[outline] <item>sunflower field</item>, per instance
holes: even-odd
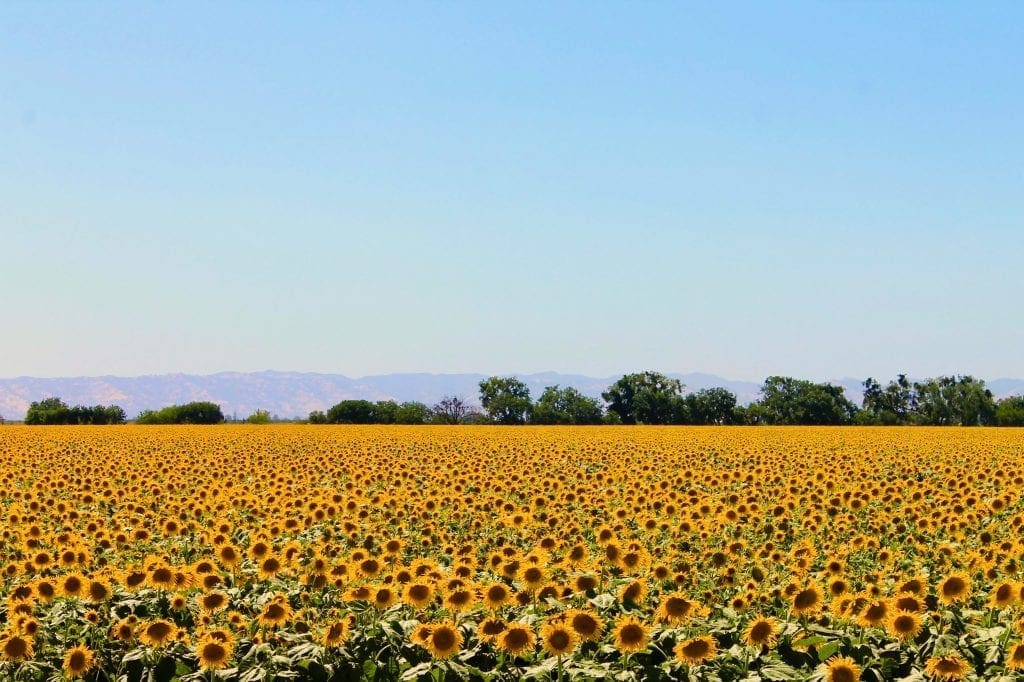
[[[371,680],[884,680],[1021,679],[1024,669],[1024,433],[1020,429],[745,427],[230,427],[1,427],[0,435],[0,680],[170,681]]]

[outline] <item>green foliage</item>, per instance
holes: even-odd
[[[51,397],[40,401],[31,403],[26,415],[25,424],[30,425],[97,425],[124,424],[126,420],[125,412],[121,407],[114,405],[107,406],[97,405],[92,407],[80,406],[69,407],[59,397]]]
[[[327,424],[328,420],[326,414],[322,411],[316,410],[309,413],[308,420],[309,424]]]
[[[724,388],[707,388],[688,395],[684,398],[685,410],[684,423],[704,425],[719,425],[735,423],[736,419],[735,411],[737,406],[737,400],[735,394]]]
[[[995,414],[996,422],[1001,426],[1024,426],[1024,396],[1012,396],[1001,400],[997,404]]]
[[[985,386],[984,382],[969,376],[942,376],[913,384],[916,402],[915,423],[927,425],[951,425],[972,426],[994,424],[996,417],[996,407],[993,395]]]
[[[270,424],[272,421],[270,414],[267,410],[258,409],[246,418],[246,422],[250,424]]]
[[[870,377],[863,382],[864,391],[863,395],[862,406],[865,416],[859,416],[858,423],[867,424],[892,425],[905,424],[909,423],[915,408],[916,400],[913,388],[905,374],[899,374],[896,380],[890,381],[884,389],[877,381]]]
[[[326,416],[329,423],[338,424],[375,424],[375,404],[366,400],[345,400],[336,404],[329,409]]]
[[[396,424],[397,414],[399,407],[395,401],[391,400],[381,401],[376,402],[371,413],[372,423],[379,424]]]
[[[514,377],[499,377],[493,376],[481,381],[479,385],[481,404],[488,415],[495,423],[506,425],[519,425],[524,424],[529,420],[532,407],[529,390],[525,383]]]
[[[533,408],[530,420],[532,424],[553,425],[557,424],[570,425],[581,425],[600,424],[604,421],[601,407],[597,401],[582,394],[576,389],[571,387],[561,388],[556,385],[546,388]]]
[[[395,413],[395,423],[400,424],[407,424],[411,425],[424,424],[430,419],[430,410],[428,406],[422,402],[410,401],[399,405]]]
[[[682,397],[683,383],[656,372],[646,371],[641,373],[627,374],[614,383],[602,396],[608,404],[608,410],[617,413],[624,424],[665,424],[678,423],[685,411],[685,404]]]
[[[763,420],[757,423],[788,425],[836,425],[852,423],[858,408],[845,397],[842,387],[779,376],[770,376],[765,382],[761,390],[763,397],[760,403],[763,413]]]
[[[171,405],[158,410],[147,410],[141,413],[136,421],[140,424],[154,425],[159,424],[218,424],[224,422],[224,416],[219,405],[205,401],[200,401],[179,405]]]

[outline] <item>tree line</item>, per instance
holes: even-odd
[[[126,423],[126,415],[124,410],[116,405],[102,406],[104,405],[88,406],[79,405],[71,406],[67,405],[59,397],[51,397],[30,404],[24,422],[28,425],[103,425],[122,424]]]
[[[535,402],[527,385],[517,378],[493,376],[479,382],[479,409],[462,396],[446,396],[431,406],[421,402],[343,400],[325,411],[311,411],[307,420],[314,424],[409,424],[592,425],[603,424],[692,425],[922,425],[951,426],[1024,426],[1024,396],[1012,396],[997,401],[983,381],[970,376],[943,376],[912,382],[903,373],[883,385],[872,377],[863,381],[863,402],[858,406],[848,399],[840,386],[781,376],[769,376],[761,387],[759,401],[740,406],[734,393],[724,388],[709,388],[687,393],[684,383],[655,371],[625,374],[600,394],[603,403],[571,387],[547,386]],[[26,425],[125,424],[125,411],[119,406],[68,406],[59,398],[54,397],[31,403],[25,419]],[[219,404],[202,401],[143,411],[136,420],[138,424],[216,424],[226,421]],[[269,413],[259,409],[247,419],[248,423],[270,423]]]
[[[864,396],[860,407],[847,398],[841,386],[781,376],[767,377],[760,390],[760,399],[748,405],[739,405],[735,394],[724,388],[709,388],[687,393],[682,382],[655,371],[626,374],[602,392],[603,404],[571,387],[547,386],[535,402],[527,385],[518,378],[491,376],[479,383],[479,411],[460,396],[447,396],[431,407],[419,402],[343,400],[326,411],[311,412],[310,423],[393,424],[432,424],[490,423],[505,425],[584,425],[607,424],[686,425],[893,425],[1024,426],[1024,396],[1013,396],[997,401],[982,381],[970,376],[942,376],[912,383],[902,374],[884,386],[871,377],[863,382]]]

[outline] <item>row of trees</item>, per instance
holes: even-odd
[[[32,402],[29,407],[25,419],[25,424],[34,425],[98,425],[123,424],[127,421],[125,411],[117,405],[102,406],[98,405],[92,407],[79,405],[69,406],[56,396],[36,402]]]
[[[862,406],[857,406],[845,396],[843,387],[782,376],[769,376],[760,389],[761,399],[747,406],[738,405],[736,395],[724,388],[709,388],[687,394],[682,382],[653,371],[625,375],[601,394],[607,409],[571,388],[548,387],[536,403],[531,402],[528,386],[514,377],[492,377],[480,383],[480,401],[490,421],[501,424],[594,424],[599,423],[654,424],[886,425],[905,424],[930,425],[991,425],[1024,426],[1024,396],[1009,397],[997,402],[982,381],[970,376],[944,376],[911,383],[903,374],[883,387],[872,378],[865,380]]]
[[[218,424],[226,421],[219,405],[205,401],[200,401],[179,405],[172,405],[156,410],[147,410],[142,412],[137,419],[137,423],[153,425],[162,424]]]

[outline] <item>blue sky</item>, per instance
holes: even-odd
[[[365,374],[404,371],[505,373],[550,370],[606,375],[635,370],[702,371],[757,381],[772,373],[814,378],[971,373],[981,377],[1024,376],[1024,307],[1020,301],[1024,216],[1024,6],[1019,3],[278,3],[5,3],[0,10],[0,376],[47,376],[278,369]]]

